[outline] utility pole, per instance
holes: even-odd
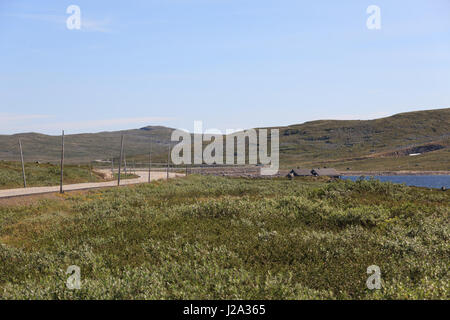
[[[122,134],[121,138],[121,142],[120,157],[119,165],[118,170],[118,186],[120,186],[121,167],[123,154],[123,147],[124,141],[124,137]]]
[[[62,130],[62,142],[61,155],[61,159],[60,170],[61,168],[60,177],[60,192],[62,195],[63,191],[63,177],[64,159],[64,130]]]
[[[23,178],[24,188],[26,188],[26,177],[25,173],[24,162],[22,148],[21,140],[19,137],[19,144],[21,159],[22,168]]]
[[[151,160],[152,144],[150,141],[150,145],[149,160],[149,164],[148,177],[148,181],[150,184],[151,180],[151,164],[152,164]]]
[[[111,174],[113,178],[114,170],[114,161],[113,154],[111,154]]]

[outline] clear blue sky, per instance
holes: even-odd
[[[450,106],[450,0],[370,0],[324,1],[276,0],[145,0],[113,1],[79,0],[64,1],[0,0],[0,134],[32,131],[55,134],[64,128],[69,133],[135,128],[147,125],[162,125],[193,130],[193,120],[203,120],[205,128],[231,129],[292,124],[317,119],[369,119],[401,112]],[[81,30],[67,30],[66,25],[66,8],[73,3],[81,8]],[[366,8],[373,3],[381,8],[381,30],[368,30]]]

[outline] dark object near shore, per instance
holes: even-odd
[[[300,169],[296,168],[298,169],[292,169],[289,173],[288,175],[291,175],[291,178],[295,176],[312,176],[311,170],[307,169]]]
[[[312,175],[317,176],[326,176],[334,178],[339,178],[340,176],[338,172],[333,168],[325,168],[323,169],[312,169],[311,171]]]
[[[442,191],[446,191],[447,190],[445,186],[442,186],[441,189]]]
[[[340,177],[338,172],[333,168],[324,168],[322,169],[292,169],[287,176],[289,177],[287,178],[299,177],[299,176],[303,177],[308,176],[326,176],[334,178],[338,178]]]

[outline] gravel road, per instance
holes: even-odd
[[[12,189],[0,190],[0,198],[4,198],[11,197],[28,195],[48,193],[59,192],[60,186],[48,186],[46,187],[38,187],[20,188]],[[117,181],[107,181],[109,182],[85,183],[63,185],[63,191],[70,191],[87,189],[107,187],[117,186]],[[136,171],[135,174],[139,176],[139,178],[129,179],[122,179],[120,185],[126,185],[144,183],[148,182],[148,171]],[[151,180],[166,179],[166,172],[157,172],[151,171]],[[184,176],[184,174],[176,173],[169,173],[169,178],[172,178],[180,176]]]

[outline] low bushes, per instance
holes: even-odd
[[[267,180],[193,176],[182,179],[159,181],[144,185],[98,190],[75,196],[66,195],[59,200],[47,200],[26,206],[0,207],[0,298],[85,299],[304,299],[414,299],[449,299],[448,270],[450,253],[449,240],[449,193],[369,181],[339,181],[328,183],[305,179],[286,180],[282,179]],[[69,265],[80,266],[82,274],[82,289],[73,291],[66,288],[66,270]],[[381,268],[382,290],[371,291],[366,288],[367,267],[375,264]]]

